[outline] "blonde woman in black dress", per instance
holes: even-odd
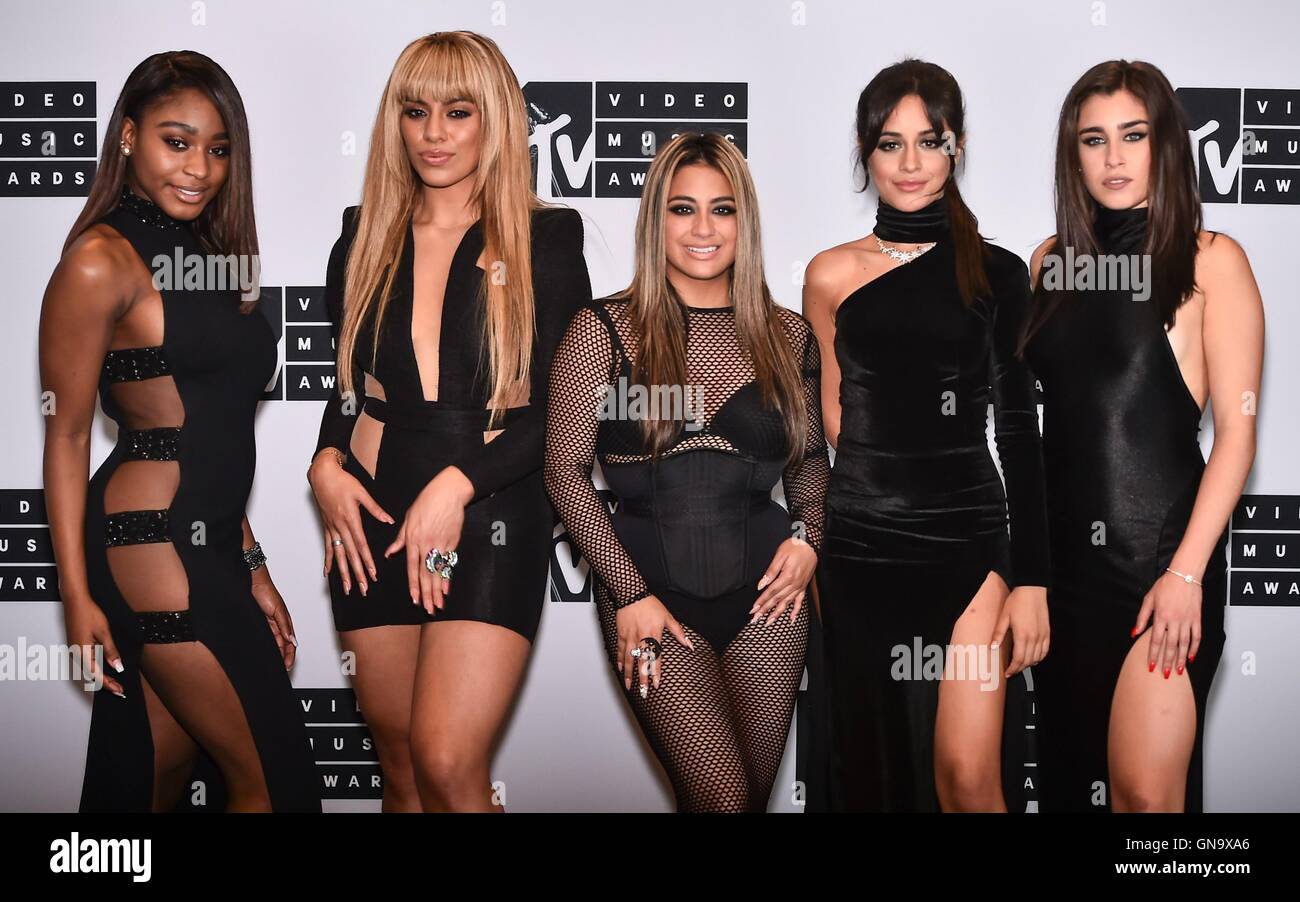
[[[402,51],[386,86],[374,128],[361,205],[344,211],[342,232],[330,255],[325,298],[338,329],[338,389],[325,411],[309,479],[325,525],[325,560],[335,621],[343,646],[357,657],[353,683],[384,773],[384,810],[503,810],[488,771],[492,749],[518,690],[541,616],[554,519],[541,479],[544,397],[551,354],[573,310],[590,299],[581,220],[576,211],[543,206],[532,190],[524,100],[518,81],[493,41],[469,32],[444,32],[420,38]]]

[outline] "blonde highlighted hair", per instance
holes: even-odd
[[[662,146],[652,161],[646,177],[636,227],[635,271],[631,285],[614,296],[628,299],[629,316],[638,339],[633,381],[645,385],[684,385],[688,382],[684,305],[668,281],[665,226],[672,179],[680,167],[703,164],[718,170],[729,181],[736,204],[737,230],[736,255],[729,284],[739,346],[751,359],[763,402],[781,413],[790,448],[789,463],[801,460],[805,450],[807,413],[799,364],[764,277],[761,235],[756,192],[743,154],[724,137],[711,133],[684,133]],[[645,437],[656,456],[673,442],[677,425],[672,419],[642,419]]]
[[[533,192],[525,101],[515,74],[494,41],[471,31],[431,33],[410,43],[398,57],[385,87],[373,128],[356,233],[346,264],[343,320],[338,347],[338,361],[352,360],[361,326],[374,305],[376,346],[369,351],[373,368],[382,321],[386,314],[409,223],[419,203],[421,184],[409,160],[401,132],[400,118],[404,103],[425,98],[446,103],[459,98],[476,103],[482,117],[480,157],[470,202],[480,210],[488,276],[484,280],[484,339],[480,347],[480,369],[484,350],[488,352],[491,426],[506,407],[524,403],[528,397],[534,327],[531,255],[531,211],[546,206]],[[338,367],[341,390],[355,392],[349,365]]]

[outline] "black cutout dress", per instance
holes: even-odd
[[[254,414],[277,363],[276,338],[262,313],[240,314],[239,290],[161,289],[165,328],[162,346],[113,350],[105,356],[100,383],[101,405],[119,427],[118,443],[90,480],[86,501],[85,546],[90,592],[107,617],[125,669],[112,675],[123,685],[125,699],[101,689],[95,695],[80,810],[85,811],[150,811],[153,797],[154,747],[140,676],[143,643],[200,642],[212,652],[239,698],[260,759],[273,811],[321,811],[321,790],[303,714],[268,622],[251,593],[251,574],[244,559],[242,523],[255,469]],[[125,236],[150,270],[157,255],[204,254],[188,224],[171,219],[157,206],[125,189],[119,205],[99,220]],[[151,610],[165,590],[158,565],[173,564],[179,558],[189,596],[168,601],[165,610]],[[216,768],[201,747],[195,771],[219,781],[207,794],[208,806],[219,804],[225,791]],[[178,467],[179,482],[167,508],[145,507],[172,480]],[[106,514],[105,491],[118,498],[117,510]],[[155,543],[169,543],[172,559],[162,547],[137,553]],[[140,500],[123,510],[120,504],[134,496]]]
[[[592,297],[583,251],[583,224],[577,210],[542,207],[532,212],[532,261],[536,329],[529,405],[509,408],[496,427],[505,430],[484,445],[490,393],[486,365],[479,367],[484,307],[479,297],[485,274],[475,263],[485,247],[481,219],[468,228],[453,256],[444,295],[439,344],[438,400],[425,400],[412,340],[414,241],[409,223],[384,322],[373,374],[383,388],[386,400],[363,396],[374,340],[373,311],[359,334],[352,374],[359,409],[385,424],[373,478],[349,451],[356,417],[348,413],[338,385],[323,412],[316,452],[331,446],[347,453],[345,467],[397,522],[388,525],[361,509],[364,532],[379,575],[363,596],[356,585],[345,595],[337,566],[331,570],[329,582],[335,628],[342,631],[388,625],[470,620],[505,626],[533,642],[544,604],[555,517],[541,480],[545,398],[551,356],[572,314]],[[452,590],[434,617],[411,601],[404,551],[385,560],[382,552],[394,541],[409,506],[438,471],[453,464],[464,472],[475,488],[467,506]],[[344,276],[348,253],[356,233],[359,207],[344,210],[342,232],[330,255],[325,299],[337,333],[343,321]]]

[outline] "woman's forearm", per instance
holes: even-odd
[[[44,496],[59,585],[60,597],[64,604],[71,606],[94,603],[89,588],[85,562],[84,533],[90,450],[90,433],[67,435],[46,432],[43,469]]]
[[[1216,435],[1209,459],[1203,473],[1191,516],[1183,538],[1169,566],[1175,570],[1200,578],[1205,571],[1212,553],[1239,500],[1254,461],[1256,441],[1253,429],[1227,435]]]

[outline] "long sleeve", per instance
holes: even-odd
[[[830,474],[828,451],[822,422],[820,388],[821,374],[820,351],[814,334],[808,322],[801,317],[798,321],[799,328],[791,341],[801,360],[801,382],[807,410],[807,433],[805,453],[801,461],[783,471],[783,489],[792,524],[802,524],[802,537],[820,556],[824,537],[825,500]]]
[[[651,594],[632,559],[617,536],[609,512],[591,480],[597,443],[601,392],[611,386],[614,355],[613,338],[593,308],[586,306],[576,313],[556,351],[550,377],[543,472],[546,487],[555,508],[578,549],[603,585],[609,590],[619,608]]]
[[[534,297],[536,332],[530,377],[531,398],[527,408],[506,425],[501,433],[485,445],[461,456],[455,464],[469,479],[474,488],[473,500],[484,498],[537,470],[541,465],[544,443],[547,392],[552,358],[566,327],[579,307],[591,301],[591,286],[583,252],[584,238],[582,219],[575,209],[559,209],[544,212],[536,218],[537,233],[534,238]]]
[[[1009,255],[1006,270],[994,284],[996,293],[992,341],[991,382],[995,414],[995,439],[1004,477],[1009,511],[1013,577],[1016,585],[1050,586],[1050,563],[1043,459],[1033,378],[1028,366],[1014,355],[1019,328],[1030,303],[1030,285],[1026,266],[1017,256]]]
[[[313,458],[325,447],[334,447],[347,454],[356,417],[360,410],[360,401],[364,394],[364,375],[361,367],[355,364],[355,356],[352,365],[353,394],[345,404],[338,378],[323,412],[316,449],[313,453]],[[349,207],[344,211],[342,230],[331,252],[327,268],[324,298],[327,311],[332,321],[332,332],[336,349],[343,321],[344,281],[347,258],[355,232],[357,207]],[[341,366],[336,354],[336,370]]]

